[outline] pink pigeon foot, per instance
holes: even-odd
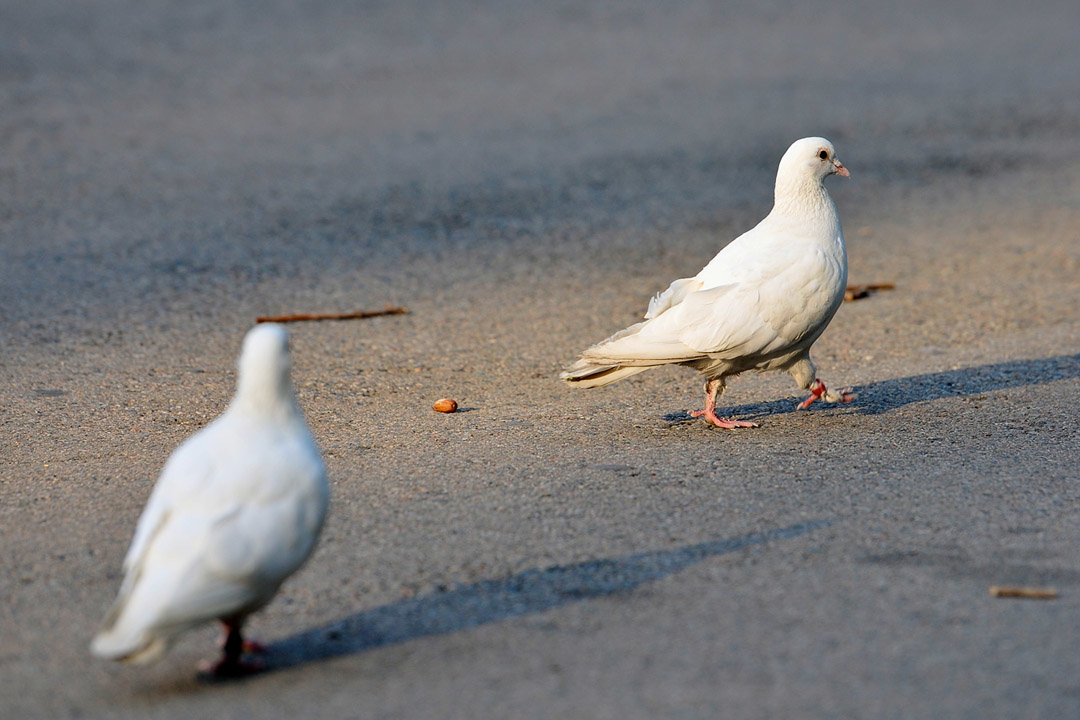
[[[707,421],[716,426],[724,429],[747,428],[759,427],[756,423],[728,418],[723,418],[716,416],[713,409],[707,408],[703,410],[693,411],[689,414],[693,417],[704,417]]]
[[[690,412],[691,418],[704,417],[707,421],[716,426],[724,429],[747,428],[759,427],[753,422],[718,417],[715,413],[717,395],[723,392],[724,382],[720,379],[715,378],[707,380],[705,388],[705,405],[703,410]]]
[[[821,379],[816,379],[810,388],[811,395],[798,405],[798,409],[806,409],[815,401],[824,397],[824,402],[851,402],[857,398],[857,396],[850,387],[842,389],[838,391],[828,391]]]

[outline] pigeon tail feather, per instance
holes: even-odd
[[[560,374],[560,378],[565,381],[586,388],[590,388],[603,386],[649,369],[650,366],[595,365],[583,358]]]
[[[104,659],[144,664],[156,661],[164,655],[170,645],[170,639],[160,636],[149,636],[144,632],[133,635],[122,632],[119,628],[113,627],[99,632],[93,639],[90,646],[92,654]]]

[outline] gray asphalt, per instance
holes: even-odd
[[[1060,718],[1080,716],[1080,512],[1077,462],[1080,347],[1080,13],[1074,3],[830,3],[827,9],[788,10],[783,4],[521,3],[148,2],[0,3],[0,541],[0,715],[6,717],[269,718]],[[215,628],[190,633],[161,664],[137,669],[94,660],[86,649],[119,584],[119,566],[152,483],[169,452],[229,401],[240,340],[258,315],[376,309],[404,305],[409,315],[292,326],[297,392],[330,469],[333,508],[318,551],[249,628],[269,647],[269,673],[240,683],[208,684],[195,679],[195,663],[215,652]],[[702,400],[697,376],[667,367],[594,392],[561,386],[556,372],[586,346],[635,320],[653,293],[690,274],[769,210],[776,161],[794,138],[829,136],[853,179],[828,181],[847,233],[852,283],[894,282],[896,288],[844,305],[814,350],[825,383],[856,386],[857,402],[801,411],[791,378],[774,374],[736,379],[723,402],[761,428],[720,432],[688,417]],[[993,598],[988,588],[1008,584],[1056,588],[1055,601]],[[447,395],[462,407],[450,416],[429,409]]]

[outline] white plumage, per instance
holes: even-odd
[[[585,350],[578,361],[562,372],[561,379],[583,387],[601,386],[659,365],[678,364],[693,367],[706,375],[706,409],[694,413],[721,427],[753,427],[753,423],[715,416],[715,403],[725,386],[726,378],[750,370],[785,370],[812,395],[799,406],[804,408],[819,397],[831,402],[853,400],[851,391],[827,392],[809,355],[811,346],[825,329],[843,300],[847,276],[847,259],[839,217],[822,181],[831,173],[851,177],[837,158],[832,143],[821,137],[809,137],[794,142],[781,159],[776,179],[774,209],[756,226],[727,245],[693,278],[678,279],[651,300],[644,320]]]
[[[251,329],[244,342],[235,397],[222,416],[181,444],[170,456],[143,512],[123,565],[125,575],[117,598],[91,648],[96,656],[144,663],[159,659],[182,632],[209,621],[222,620],[228,633],[224,659],[213,669],[220,674],[235,674],[252,668],[239,660],[243,642],[239,632],[244,619],[270,600],[282,582],[302,565],[314,548],[328,507],[329,492],[322,461],[293,394],[287,332],[279,325],[263,324]]]

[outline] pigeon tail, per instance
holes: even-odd
[[[145,632],[134,635],[122,632],[116,626],[101,631],[93,639],[90,646],[91,653],[102,659],[129,662],[140,664],[147,664],[162,658],[170,644],[169,640],[160,636],[148,636]]]
[[[560,379],[572,384],[586,388],[600,387],[614,382],[649,369],[649,366],[595,365],[584,359],[581,359],[560,374]]]

